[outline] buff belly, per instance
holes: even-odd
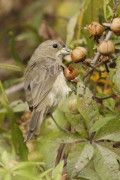
[[[50,92],[47,97],[47,100],[49,105],[49,109],[50,113],[52,110],[53,112],[55,108],[63,98],[67,97],[69,93],[71,90],[68,86],[66,82],[66,80],[63,74],[63,72],[61,72],[58,76]]]

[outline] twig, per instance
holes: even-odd
[[[120,0],[114,0],[114,5],[113,12],[113,16],[111,20],[111,23],[114,18],[115,18],[118,7],[120,3]]]
[[[10,95],[15,93],[16,92],[23,90],[24,86],[23,82],[20,83],[15,85],[5,91],[7,96],[11,96]]]
[[[118,96],[115,94],[113,94],[111,95],[110,96],[101,98],[94,96],[93,97],[94,100],[101,100],[101,101],[111,98]]]
[[[99,60],[102,55],[100,52],[97,52],[92,61],[93,67],[94,68],[90,68],[85,76],[84,81],[86,83],[87,83],[91,75],[94,70],[96,64]],[[107,34],[105,39],[104,40],[106,41],[110,39],[113,33],[112,31],[109,31]]]

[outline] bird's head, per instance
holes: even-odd
[[[70,54],[71,52],[71,51],[62,41],[56,40],[48,40],[40,44],[36,51],[36,54],[41,54],[39,55],[43,56],[41,55],[50,57],[54,58],[58,57],[62,58],[66,55]]]

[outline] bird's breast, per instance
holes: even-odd
[[[57,106],[60,101],[61,100],[67,96],[71,90],[68,86],[66,82],[66,80],[64,76],[62,71],[61,71],[56,80],[49,94],[48,93],[49,102],[51,102],[50,104],[55,107],[56,106]]]

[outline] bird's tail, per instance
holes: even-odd
[[[45,117],[45,110],[41,110],[41,111],[34,110],[32,116],[29,127],[28,133],[26,139],[25,137],[25,142],[30,140],[32,138],[33,134],[39,135],[38,134],[40,133],[38,133],[40,129],[42,122]]]

